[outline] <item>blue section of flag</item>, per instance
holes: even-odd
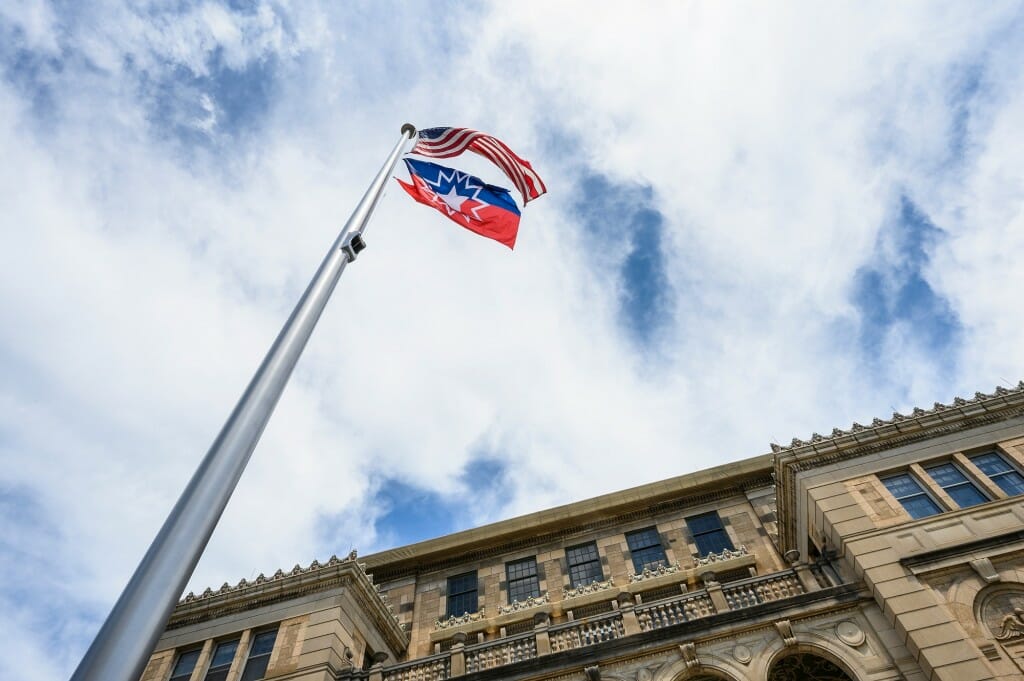
[[[490,205],[510,212],[518,216],[520,211],[510,193],[509,189],[485,183],[481,179],[464,172],[429,162],[406,158],[405,162],[411,175],[419,176],[437,194],[442,197],[449,195],[453,192],[458,196]]]

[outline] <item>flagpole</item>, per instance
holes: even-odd
[[[407,123],[401,127],[401,137],[338,236],[253,378],[157,535],[76,670],[70,681],[138,681],[140,676],[223,511],[326,304],[347,264],[365,247],[362,234],[406,143],[416,135],[415,127]]]

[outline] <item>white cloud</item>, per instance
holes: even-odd
[[[23,489],[60,529],[46,550],[75,567],[67,582],[67,674],[97,617],[122,586],[404,122],[469,125],[501,135],[543,174],[551,193],[526,208],[516,253],[459,230],[391,189],[367,232],[368,250],[347,271],[191,583],[195,589],[378,543],[372,486],[387,476],[456,496],[460,469],[483,450],[515,462],[507,506],[470,509],[480,522],[761,453],[768,444],[848,422],[1020,378],[1018,271],[1012,256],[1021,240],[1020,68],[1024,52],[1004,29],[1020,15],[1015,6],[790,6],[763,11],[720,3],[615,7],[499,3],[487,8],[435,12],[263,3],[248,13],[205,2],[179,12],[108,2],[86,16],[62,16],[44,4],[19,4],[2,16],[18,48],[49,56],[66,47],[64,68],[20,72],[12,49],[1,50],[8,78],[0,87],[0,374],[0,489]],[[937,246],[927,277],[960,317],[967,340],[952,378],[937,375],[934,361],[895,343],[885,349],[889,378],[865,371],[850,294],[854,273],[872,257],[877,230],[905,191],[950,235]],[[585,230],[574,209],[581,172],[650,185],[665,219],[666,260],[677,306],[658,353],[640,354],[618,321],[620,243]],[[210,74],[216,50],[235,73],[273,60],[276,78],[269,108],[244,130],[232,130],[214,88],[185,88],[192,118],[162,118],[146,88]],[[957,72],[975,62],[988,68],[985,94],[973,100],[964,161],[950,163]],[[13,619],[29,623],[28,649],[45,650],[48,633],[5,594]],[[203,141],[180,139],[160,121],[207,126]],[[465,168],[500,184],[501,175],[472,158]],[[41,582],[25,587],[24,600],[53,587]],[[49,87],[53,112],[32,97]]]

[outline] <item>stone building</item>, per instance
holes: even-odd
[[[1024,679],[1024,382],[1015,388],[901,415],[783,446],[757,457],[363,557],[338,558],[187,597],[176,608],[142,681],[350,680],[355,681],[526,680],[697,681],[822,679],[832,681]]]

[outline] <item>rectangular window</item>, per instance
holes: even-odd
[[[692,535],[698,551],[698,555],[705,556],[711,553],[720,553],[726,549],[734,551],[734,547],[725,529],[717,512],[711,512],[686,518],[687,525]]]
[[[596,543],[591,542],[566,549],[566,557],[569,570],[570,586],[574,588],[603,580],[603,575]]]
[[[1009,496],[1015,496],[1024,494],[1024,476],[1010,465],[1001,455],[995,452],[988,452],[972,456],[969,459],[998,486]]]
[[[477,582],[477,572],[470,572],[448,578],[447,601],[447,616],[459,617],[467,613],[475,613],[478,609]]]
[[[207,673],[205,677],[205,681],[224,681],[226,679],[239,644],[239,640],[235,640],[223,642],[217,645]]]
[[[625,534],[635,573],[642,573],[645,568],[654,569],[667,564],[666,554],[659,535],[655,527],[651,527]]]
[[[194,649],[180,654],[171,673],[169,681],[186,681],[191,677],[197,661],[200,655],[201,649]]]
[[[953,463],[944,463],[924,468],[933,479],[961,508],[965,508],[990,501]]]
[[[509,604],[516,601],[523,602],[530,598],[540,597],[540,589],[535,556],[519,560],[506,563],[506,571],[508,587],[508,598]]]
[[[256,634],[253,638],[248,657],[240,681],[256,681],[264,678],[277,635],[277,629]]]
[[[918,482],[909,474],[900,474],[883,479],[882,482],[913,519],[917,519],[940,513],[942,509],[924,491]]]

